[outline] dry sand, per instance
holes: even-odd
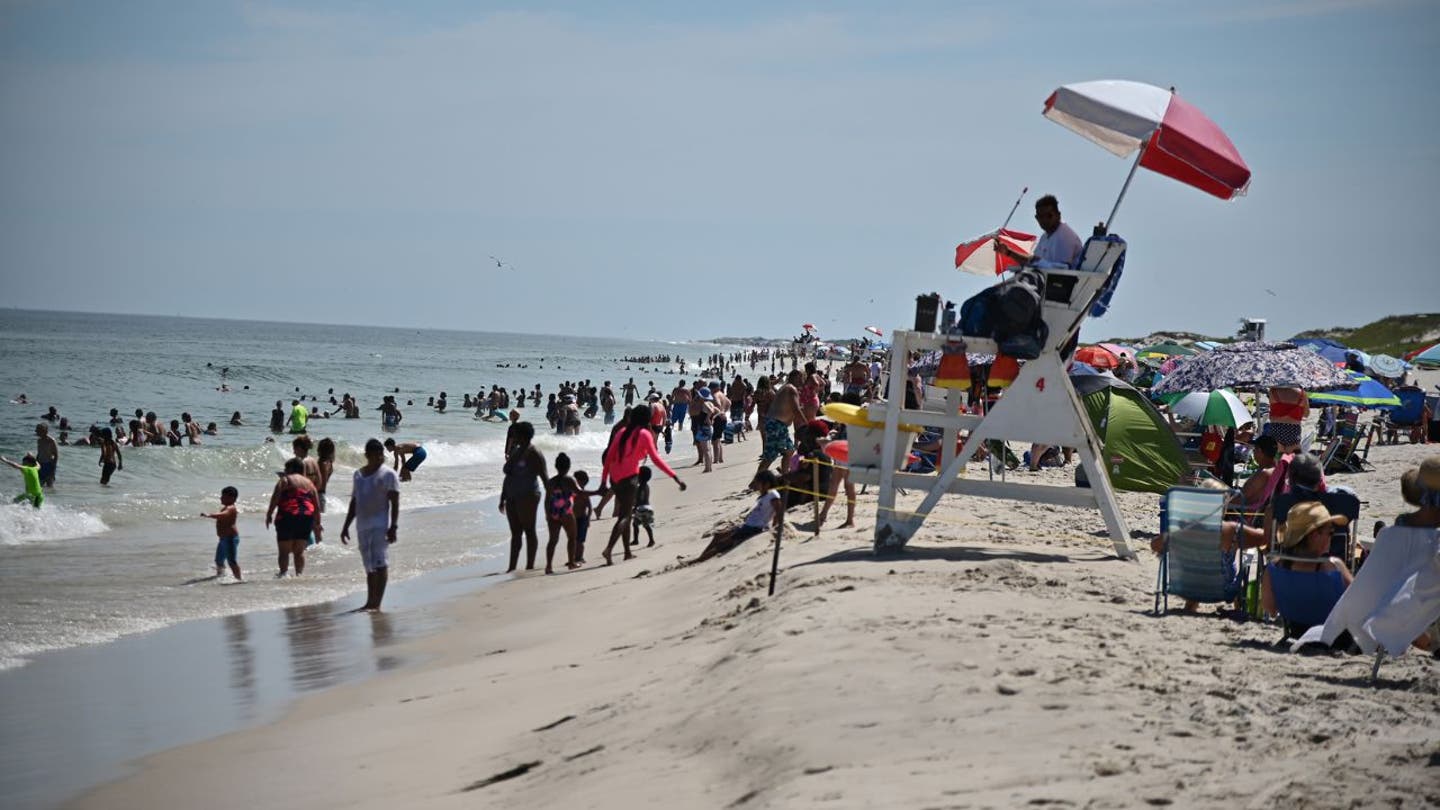
[[[527,576],[458,600],[453,628],[415,645],[430,663],[303,700],[278,723],[162,753],[143,762],[137,775],[83,796],[77,807],[617,808],[1344,807],[1440,805],[1440,667],[1417,653],[1384,666],[1379,685],[1369,683],[1369,661],[1359,657],[1295,655],[1275,646],[1277,627],[1202,614],[1151,616],[1157,560],[1144,548],[1137,563],[1116,560],[1098,512],[949,497],[900,559],[877,560],[869,554],[874,498],[862,497],[858,529],[787,534],[777,594],[765,595],[771,547],[763,536],[706,565],[677,569],[676,555],[694,556],[712,525],[742,515],[754,498],[743,493],[759,441],[726,449],[733,461],[710,476],[682,470],[692,487],[683,495],[664,480],[655,488],[660,546],[627,563],[552,577]],[[1337,478],[1363,496],[1361,533],[1403,511],[1398,476],[1435,446],[1373,448],[1375,472]],[[1156,528],[1156,496],[1120,494],[1140,546]],[[1068,470],[1044,471],[1035,478],[1068,481]],[[809,521],[809,507],[800,507],[790,520]]]

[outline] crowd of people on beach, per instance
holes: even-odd
[[[708,545],[688,562],[702,562],[780,524],[787,507],[812,499],[823,504],[815,528],[823,525],[843,486],[846,498],[845,528],[854,525],[856,495],[845,465],[827,456],[826,445],[845,439],[846,425],[823,414],[825,403],[865,404],[885,392],[883,354],[857,342],[844,360],[807,358],[804,345],[785,352],[761,349],[704,357],[694,364],[672,357],[627,358],[628,362],[668,364],[653,371],[669,376],[699,368],[700,374],[662,390],[653,379],[564,381],[548,394],[541,385],[512,389],[496,385],[462,394],[462,408],[477,419],[507,423],[499,507],[510,527],[509,571],[538,568],[540,520],[546,529],[544,572],[556,573],[556,552],[564,545],[562,565],[571,570],[586,565],[590,527],[609,513],[613,521],[599,556],[611,566],[617,544],[628,561],[643,540],[653,548],[657,522],[650,491],[656,471],[686,487],[675,467],[706,473],[733,461],[757,464],[749,485],[758,499],[743,521],[714,533]],[[1195,445],[1208,466],[1199,480],[1203,486],[1235,487],[1234,516],[1216,542],[1225,554],[1260,549],[1272,543],[1292,554],[1320,553],[1323,535],[1339,521],[1321,505],[1305,506],[1282,522],[1267,511],[1277,494],[1326,492],[1325,468],[1301,448],[1301,423],[1310,417],[1310,404],[1300,389],[1271,388],[1255,406],[1258,420],[1223,433],[1203,428]],[[297,388],[288,408],[278,399],[267,426],[274,434],[293,433],[292,453],[272,490],[264,524],[276,528],[278,577],[304,572],[306,548],[325,539],[326,490],[335,466],[335,444],[329,437],[311,444],[315,419],[361,419],[362,409],[352,394],[303,395]],[[352,523],[367,579],[367,598],[360,610],[379,610],[388,578],[388,546],[397,541],[400,483],[411,480],[428,455],[423,442],[390,437],[366,442],[365,463],[355,473],[341,540],[348,544]],[[104,484],[124,465],[120,447],[195,445],[219,431],[213,421],[204,428],[187,412],[168,423],[140,408],[127,426],[116,408],[80,442],[66,442],[69,422],[52,406],[36,427],[37,451],[19,462],[3,459],[22,472],[26,500],[38,506],[54,485],[60,445],[97,446]],[[1266,567],[1259,608],[1304,630],[1354,581],[1346,562],[1320,556],[1312,560],[1282,559]],[[596,419],[610,431],[598,476],[575,468],[567,452],[548,459],[533,443],[540,424],[560,436],[575,435]],[[1033,470],[1071,464],[1071,448],[1034,445],[1021,459],[998,441],[967,449],[974,460]],[[1404,483],[1406,500],[1420,508],[1400,521],[1405,526],[1435,526],[1440,466],[1440,458],[1429,460]],[[227,571],[239,580],[236,488],[226,487],[215,512],[217,577]],[[1005,395],[984,367],[972,370],[967,407],[983,412]],[[395,433],[404,421],[397,388],[378,404],[381,432]],[[904,384],[907,408],[925,401],[927,378],[914,357]],[[1334,434],[1354,415],[1339,406],[1321,412],[1320,437]],[[675,462],[676,438],[688,432],[694,455],[686,466]],[[422,405],[438,414],[448,413],[449,394],[442,390]],[[1114,375],[1141,383],[1139,364],[1121,362]],[[1317,597],[1301,573],[1322,576],[1328,584]],[[1198,428],[1167,412],[1167,422],[1179,433]],[[1415,644],[1434,650],[1440,636],[1428,631]],[[757,451],[733,457],[758,432]],[[247,426],[238,411],[228,421],[236,429]],[[49,436],[52,423],[62,430],[59,443]],[[936,452],[921,440],[917,453]],[[1163,534],[1154,541],[1157,552],[1166,544]]]

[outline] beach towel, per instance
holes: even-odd
[[[1314,642],[1330,644],[1347,629],[1364,654],[1373,654],[1380,648],[1393,657],[1402,656],[1411,643],[1440,617],[1440,529],[1392,526],[1384,529],[1377,538],[1370,556],[1322,625],[1311,628],[1295,644],[1292,649]]]

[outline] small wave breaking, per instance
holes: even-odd
[[[109,527],[97,516],[89,513],[46,504],[38,510],[28,504],[0,504],[0,545],[20,545],[38,542],[57,541],[86,537],[107,532]]]

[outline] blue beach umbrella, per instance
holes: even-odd
[[[1322,338],[1304,338],[1289,341],[1293,344],[1312,351],[1337,365],[1344,365],[1347,361],[1347,353],[1355,351],[1333,340]]]
[[[1400,400],[1390,389],[1370,377],[1352,371],[1346,373],[1359,385],[1353,390],[1337,390],[1309,394],[1310,403],[1329,404],[1337,404],[1370,408],[1400,405]]]

